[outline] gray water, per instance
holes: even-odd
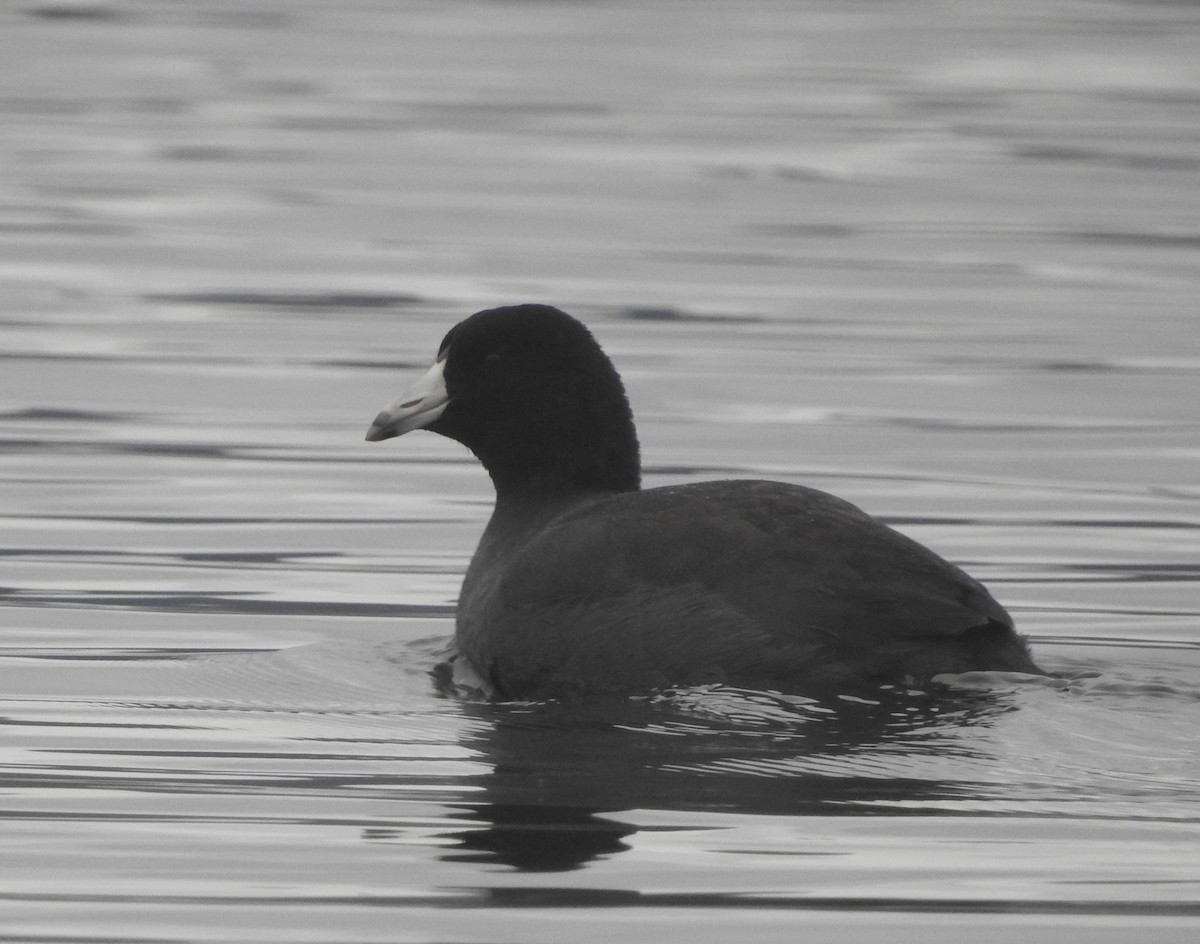
[[[0,10],[0,940],[93,942],[640,941],[1194,940],[1200,925],[1200,396],[1200,6],[1165,2],[438,3],[31,2]],[[519,300],[554,303],[587,320],[624,375],[639,424],[648,485],[755,475],[814,485],[852,500],[972,571],[1013,613],[1042,665],[1073,680],[1049,686],[1011,679],[830,706],[766,694],[708,689],[610,705],[490,705],[440,695],[429,675],[451,631],[457,586],[491,506],[488,478],[461,447],[423,432],[379,445],[361,441],[371,417],[429,362],[445,329],[475,309]]]

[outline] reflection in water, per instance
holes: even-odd
[[[465,817],[485,824],[483,828],[448,834],[448,838],[458,839],[464,852],[446,852],[443,857],[449,861],[500,863],[523,871],[540,872],[565,871],[578,868],[598,857],[624,851],[630,847],[621,840],[637,831],[637,827],[598,815],[592,810],[560,805],[489,804],[468,809]]]
[[[551,871],[578,868],[594,858],[628,849],[621,840],[637,830],[622,821],[618,811],[637,809],[709,810],[791,816],[902,810],[906,805],[978,796],[978,784],[902,775],[904,756],[951,754],[960,762],[974,753],[981,763],[992,763],[986,752],[950,735],[990,722],[1013,708],[1003,694],[881,691],[877,700],[848,699],[829,705],[790,696],[712,688],[685,691],[654,699],[525,704],[465,704],[465,711],[483,721],[464,743],[492,768],[482,779],[483,799],[468,806],[467,818],[485,824],[483,828],[447,834],[461,843],[448,857],[486,858],[524,870]]]

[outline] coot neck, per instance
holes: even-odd
[[[604,385],[578,375],[548,383],[534,393],[519,391],[500,402],[478,407],[463,414],[446,414],[434,428],[462,442],[476,455],[492,478],[497,494],[497,507],[562,503],[588,496],[634,491],[640,488],[640,452],[630,407],[615,371]],[[545,389],[556,391],[548,397]]]
[[[519,452],[507,449],[491,451],[479,448],[474,450],[492,479],[497,495],[497,511],[516,511],[520,509],[568,505],[595,497],[640,489],[640,461],[636,438],[631,424],[626,432],[576,429],[565,435],[559,435],[552,444],[527,441]]]
[[[537,450],[524,450],[518,461],[507,451],[498,456],[477,453],[492,479],[496,489],[496,500],[492,515],[476,553],[464,592],[475,583],[477,567],[485,567],[489,561],[506,557],[555,520],[617,493],[636,491],[641,487],[637,445],[630,423],[630,438],[619,449],[600,451],[595,441],[568,452],[558,450],[556,462],[539,463]]]

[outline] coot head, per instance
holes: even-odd
[[[378,414],[365,437],[370,441],[384,440],[422,427],[460,442],[474,452],[491,475],[500,495],[533,489],[539,492],[629,491],[639,488],[640,470],[638,446],[629,404],[615,368],[584,325],[552,306],[529,304],[483,310],[457,324],[443,339],[433,366],[420,380]]]

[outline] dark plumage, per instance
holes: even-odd
[[[1040,673],[1003,608],[969,575],[843,500],[803,486],[755,480],[720,481],[640,490],[640,461],[632,415],[618,374],[585,326],[548,305],[524,305],[478,312],[448,332],[431,372],[377,416],[366,438],[379,441],[421,427],[457,440],[473,451],[491,474],[497,493],[495,509],[465,577],[457,614],[457,648],[500,698],[542,698],[588,693],[646,693],[656,689],[712,682],[801,693],[847,692],[865,686],[979,669]]]

